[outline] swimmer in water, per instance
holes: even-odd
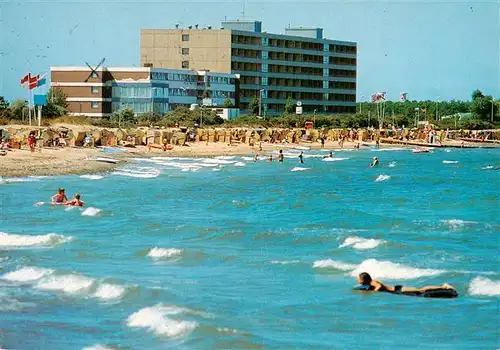
[[[324,158],[333,158],[333,151],[332,153],[330,150],[329,155],[326,155],[322,157]]]
[[[65,203],[65,205],[70,206],[77,206],[82,207],[84,206],[84,202],[80,200],[80,196],[78,193],[74,195],[74,199]]]
[[[273,162],[273,158],[271,154],[268,159],[269,162]]]
[[[257,155],[254,155],[253,160],[253,162],[257,162]]]
[[[299,159],[301,164],[302,164],[304,163],[303,158],[303,153],[302,151],[298,157]]]
[[[378,165],[379,163],[379,161],[377,157],[373,157],[373,161],[370,166],[370,167],[374,167]]]
[[[369,274],[365,272],[358,275],[358,283],[362,286],[367,287],[367,291],[381,292],[396,293],[417,293],[415,294],[425,293],[432,290],[441,289],[448,289],[456,291],[454,287],[446,283],[439,286],[426,286],[419,288],[407,287],[400,285],[393,286],[385,284],[379,281],[373,280]]]
[[[58,193],[52,196],[51,199],[51,203],[61,205],[68,201],[68,200],[65,194],[65,189],[63,188],[59,188],[58,191]]]
[[[283,151],[281,150],[280,149],[278,157],[278,161],[282,163],[284,158]]]

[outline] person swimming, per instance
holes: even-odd
[[[439,286],[426,286],[419,288],[409,287],[398,285],[392,286],[373,279],[371,277],[366,271],[358,275],[358,283],[362,286],[364,291],[383,292],[398,294],[422,294],[431,291],[446,289],[456,292],[456,289],[452,286],[446,283]]]
[[[370,166],[371,167],[377,166],[379,163],[379,161],[377,157],[373,157],[373,161]]]
[[[304,163],[303,158],[303,153],[302,151],[298,157],[299,159],[301,164],[302,164]]]
[[[80,196],[78,193],[74,195],[74,199],[65,203],[65,205],[70,206],[77,206],[82,207],[84,206],[84,202],[80,200]]]
[[[326,155],[322,157],[324,158],[333,158],[333,151],[332,153],[330,150],[329,155]]]
[[[269,162],[273,162],[273,158],[272,155],[269,155],[268,160]]]
[[[51,200],[52,204],[63,204],[68,201],[68,200],[65,194],[65,189],[63,188],[59,188],[57,193],[51,197]]]

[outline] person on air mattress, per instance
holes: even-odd
[[[439,286],[427,286],[419,288],[409,287],[399,285],[393,286],[385,284],[379,281],[373,280],[369,274],[365,272],[358,275],[358,282],[361,286],[355,289],[366,291],[384,292],[407,295],[433,297],[454,297],[458,296],[456,289],[452,286],[446,283]]]

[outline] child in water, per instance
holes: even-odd
[[[370,167],[374,167],[378,165],[379,163],[379,161],[377,157],[373,157],[373,161],[370,166]]]
[[[70,206],[77,206],[82,207],[84,206],[84,202],[80,200],[80,196],[78,193],[74,195],[74,199],[65,203],[65,205]]]

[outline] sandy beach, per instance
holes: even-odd
[[[176,156],[185,157],[201,157],[239,155],[243,156],[266,155],[274,151],[292,149],[321,149],[321,142],[302,142],[294,144],[286,143],[274,143],[262,142],[262,151],[260,145],[252,146],[245,143],[235,143],[231,145],[221,142],[212,142],[208,143],[202,142],[191,142],[184,146],[174,146],[172,150],[150,149],[146,146],[124,147],[114,147],[120,153],[109,153],[103,152],[104,148],[62,147],[47,147],[39,148],[34,152],[30,152],[24,144],[21,149],[10,149],[5,156],[0,157],[0,176],[46,176],[51,175],[95,173],[109,171],[126,163],[133,158],[138,157]],[[335,151],[341,148],[337,141],[326,141],[323,149]],[[105,163],[89,159],[97,157],[111,158],[118,160],[117,164]],[[403,147],[414,148],[419,145],[407,145],[387,143],[381,143],[381,147],[387,148],[394,147]],[[442,146],[460,147],[461,142],[456,140],[447,140]],[[346,141],[343,145],[343,149],[352,149],[359,143]],[[360,142],[360,149],[375,146],[375,142]],[[464,146],[469,147],[474,145],[466,142]]]
[[[121,147],[122,153],[110,154],[102,152],[102,148],[87,148],[75,147],[53,148],[44,147],[31,153],[24,144],[21,150],[16,149],[8,150],[7,155],[0,157],[0,176],[41,176],[71,174],[82,174],[109,171],[129,161],[133,158],[138,157],[174,156],[187,157],[205,157],[227,155],[248,155],[259,154],[264,155],[279,149],[285,150],[299,147],[307,147],[313,149],[321,149],[320,143],[278,144],[262,143],[262,151],[259,150],[259,146],[253,147],[246,144],[236,144],[230,145],[219,143],[196,142],[190,143],[186,146],[174,146],[174,150],[166,151],[155,149],[149,150],[147,146],[137,146],[133,148]],[[87,159],[96,157],[104,157],[119,160],[117,164],[105,163]],[[338,142],[326,142],[324,149],[340,149]],[[345,142],[343,149],[354,148],[355,143]]]

